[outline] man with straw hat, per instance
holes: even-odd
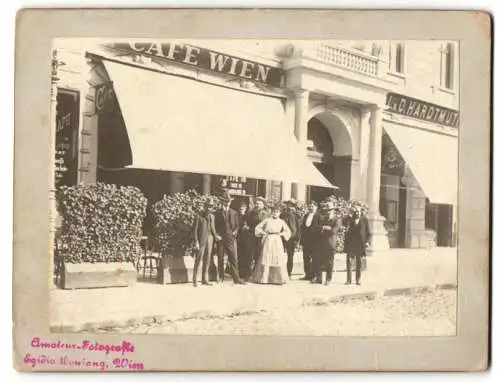
[[[230,272],[231,275],[235,284],[246,284],[239,276],[238,267],[236,247],[236,239],[239,227],[238,213],[230,207],[232,199],[228,192],[224,192],[221,198],[222,203],[221,208],[215,215],[215,228],[217,233],[221,238],[218,244],[218,265],[219,281],[223,283],[225,270],[224,261],[224,253],[227,253]]]

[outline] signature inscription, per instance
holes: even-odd
[[[68,342],[44,340],[38,337],[33,337],[31,343],[32,348],[42,350],[47,353],[53,350],[67,350],[76,354],[60,356],[60,357],[44,354],[38,355],[27,353],[24,358],[24,363],[29,365],[33,368],[40,366],[60,365],[71,368],[96,369],[103,371],[110,368],[126,370],[144,370],[144,364],[125,357],[125,353],[132,353],[136,350],[134,346],[130,341],[125,341],[115,344],[103,344],[95,341],[83,340],[79,342]],[[111,354],[110,359],[101,359],[97,360],[88,358],[84,356],[78,356],[79,351],[97,355],[100,353],[106,356]]]

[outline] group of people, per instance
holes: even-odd
[[[285,284],[290,280],[293,269],[295,249],[301,243],[303,252],[304,276],[301,280],[306,280],[312,283],[327,285],[331,283],[336,250],[338,233],[343,223],[332,203],[324,203],[319,211],[317,203],[313,201],[308,204],[308,211],[302,219],[298,216],[296,203],[292,200],[286,202],[286,207],[283,211],[277,203],[267,210],[265,198],[257,197],[255,203],[255,208],[248,210],[247,204],[241,204],[238,212],[231,208],[232,197],[226,192],[222,197],[222,204],[217,208],[213,201],[208,201],[203,210],[196,218],[194,226],[194,242],[197,250],[193,272],[193,285],[198,286],[198,271],[201,262],[202,268],[201,284],[211,285],[208,279],[208,270],[214,246],[217,246],[217,277],[219,282],[223,282],[226,270],[225,255],[227,255],[229,272],[235,284],[245,284],[249,282],[264,284]],[[344,245],[346,254],[347,284],[352,283],[352,261],[356,264],[356,284],[360,285],[361,275],[361,260],[366,254],[370,238],[369,223],[359,207],[346,224],[347,228]],[[323,273],[327,274],[323,281]]]

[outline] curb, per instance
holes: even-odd
[[[268,309],[255,309],[221,314],[213,313],[206,311],[202,311],[186,314],[176,319],[172,319],[165,315],[156,315],[140,317],[128,319],[93,322],[85,323],[77,325],[50,325],[50,333],[72,333],[104,331],[116,329],[129,327],[146,326],[171,322],[176,322],[185,321],[193,319],[216,319],[255,314],[267,311]],[[380,291],[371,291],[351,293],[324,299],[315,297],[309,300],[305,300],[298,306],[322,306],[332,304],[342,303],[359,300],[373,300],[382,297],[405,296],[420,293],[427,293],[438,290],[452,290],[457,289],[457,283],[446,283],[433,285],[399,288],[390,288]]]

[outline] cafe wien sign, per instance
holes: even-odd
[[[275,87],[281,87],[283,74],[281,69],[252,61],[247,60],[207,49],[185,44],[154,42],[138,42],[136,43],[117,43],[111,44],[113,48],[147,56],[152,56],[199,68],[264,84]]]
[[[459,122],[459,113],[458,111],[446,108],[440,106],[402,95],[394,93],[388,93],[386,101],[386,105],[391,112],[429,122],[431,122],[451,127],[458,128]]]

